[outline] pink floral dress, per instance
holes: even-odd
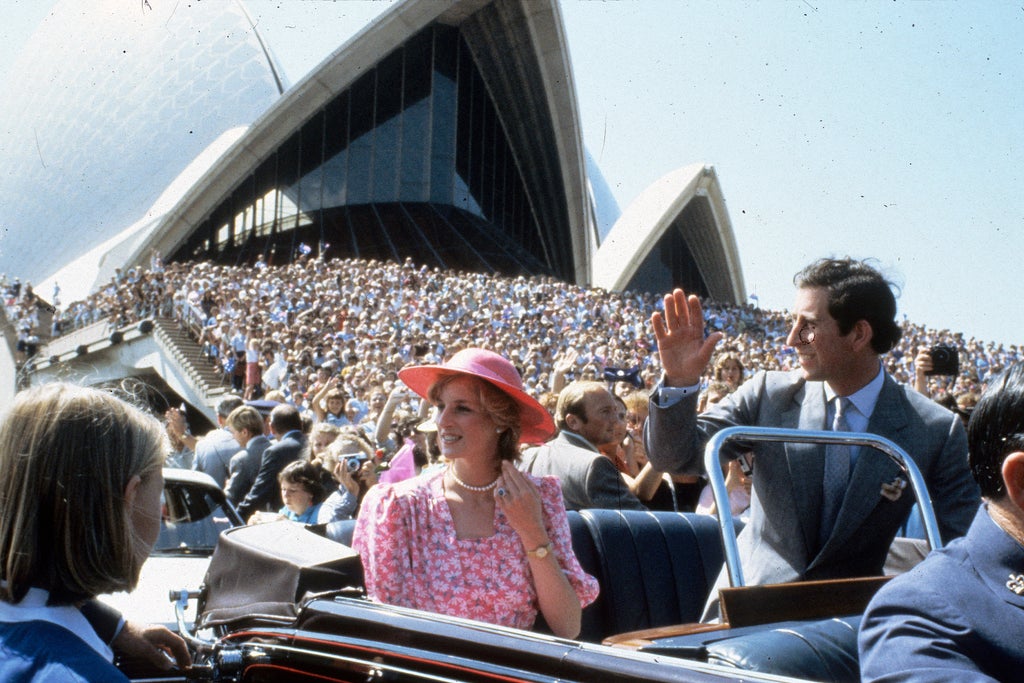
[[[368,596],[377,601],[524,629],[532,629],[538,612],[537,596],[525,551],[519,537],[496,505],[494,524],[496,532],[489,538],[456,539],[454,524],[443,490],[444,470],[394,484],[374,486],[366,495],[353,533],[353,546],[361,555]],[[574,554],[560,486],[555,477],[536,478],[528,475],[540,489],[546,527],[564,572],[584,607],[595,600],[599,590],[597,580],[583,571]]]

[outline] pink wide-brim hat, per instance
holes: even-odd
[[[427,398],[431,386],[443,376],[462,375],[472,376],[490,383],[514,400],[520,407],[520,442],[533,444],[542,443],[550,438],[556,430],[551,414],[536,400],[524,391],[521,377],[511,362],[496,353],[478,348],[468,348],[457,353],[444,364],[412,366],[399,371],[398,376],[410,389],[422,397]]]

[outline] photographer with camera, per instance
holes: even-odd
[[[377,483],[373,450],[368,440],[358,428],[343,428],[337,438],[325,449],[320,458],[320,463],[324,470],[330,474],[337,483],[337,488],[331,492],[321,505],[315,522],[321,524],[354,518],[363,496],[368,489]]]
[[[957,348],[949,345],[941,344],[919,349],[914,359],[914,368],[915,372],[914,387],[921,394],[931,397],[932,393],[929,389],[929,379],[933,377],[948,376],[954,381],[959,372],[959,357]]]

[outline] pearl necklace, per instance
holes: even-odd
[[[497,484],[500,477],[497,478],[489,484],[482,486],[478,486],[470,485],[462,481],[456,474],[453,467],[450,464],[448,471],[456,484],[469,491],[483,493],[492,490]]]

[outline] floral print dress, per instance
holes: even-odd
[[[361,555],[368,596],[381,602],[524,629],[532,629],[538,613],[538,603],[525,548],[500,508],[495,506],[494,535],[486,538],[458,539],[444,492],[444,469],[440,471],[390,485],[376,485],[365,496],[353,535],[353,546]],[[544,519],[559,562],[583,607],[595,600],[599,590],[596,579],[582,571],[573,551],[560,485],[555,477],[538,478],[528,475],[540,489]]]

